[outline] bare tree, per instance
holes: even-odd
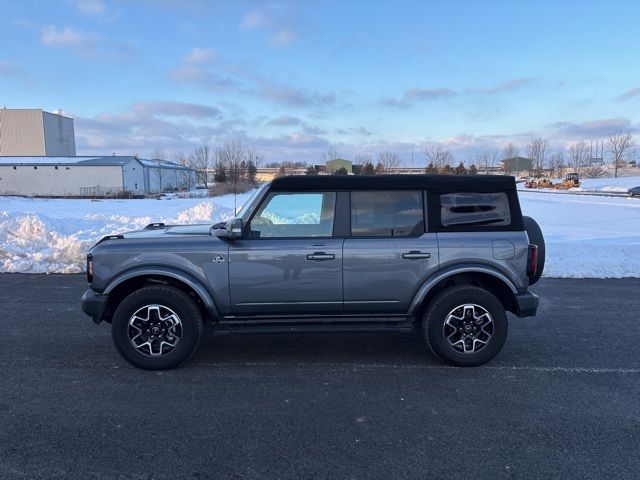
[[[506,160],[519,156],[519,150],[517,146],[513,142],[509,142],[502,151],[502,158]],[[508,163],[505,162],[505,173],[513,173]]]
[[[592,165],[584,168],[582,175],[584,178],[588,178],[592,179],[606,177],[607,173],[606,169],[599,165]]]
[[[550,156],[549,161],[549,166],[552,172],[552,175],[557,178],[560,178],[565,167],[565,156],[563,150],[559,150]]]
[[[372,162],[371,157],[368,153],[358,153],[360,154],[356,154],[355,158],[354,163],[360,165],[364,165]]]
[[[590,156],[590,146],[584,141],[580,141],[569,146],[569,165],[575,173],[581,174],[583,169],[589,164]]]
[[[340,155],[337,150],[334,146],[330,146],[322,155],[322,160],[326,165],[326,162],[332,160],[336,159],[340,157]]]
[[[428,162],[433,164],[439,170],[444,169],[444,167],[449,166],[454,162],[454,157],[452,153],[446,148],[440,144],[434,144],[427,147],[424,152],[427,158]]]
[[[504,148],[502,152],[502,155],[504,159],[513,158],[519,156],[519,149],[515,143],[511,142],[509,142]]]
[[[242,163],[245,162],[246,154],[246,150],[241,141],[235,140],[231,140],[217,146],[215,153],[215,167],[217,172],[223,165],[225,167],[230,181],[236,185],[242,174]]]
[[[497,150],[484,150],[476,153],[476,157],[475,161],[478,165],[480,170],[484,170],[487,174],[496,167],[498,163],[500,154]]]
[[[614,177],[618,177],[618,170],[624,166],[626,157],[630,152],[634,145],[632,134],[628,132],[617,131],[609,136],[607,141],[608,149],[611,154],[614,168]]]
[[[154,169],[155,171],[155,175],[158,183],[159,191],[159,192],[163,192],[164,190],[164,182],[166,174],[166,173],[165,169],[160,166],[158,166]]]
[[[187,170],[180,170],[181,183],[187,190],[191,190],[192,186],[192,181],[193,179],[192,174],[193,168],[190,161],[190,156],[186,155],[183,151],[177,151],[172,156],[172,161],[186,168]]]
[[[531,141],[527,148],[527,152],[529,157],[533,160],[533,168],[535,176],[541,176],[544,168],[546,164],[549,147],[548,140],[540,137]]]
[[[378,154],[378,163],[382,164],[386,173],[391,173],[391,170],[398,167],[400,164],[400,158],[395,152],[389,151],[383,151]]]
[[[211,147],[206,144],[194,148],[189,157],[189,163],[196,171],[200,177],[201,181],[208,185],[209,181],[209,173],[212,166],[213,154]]]

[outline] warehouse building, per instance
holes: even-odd
[[[51,113],[38,109],[12,109],[2,108],[0,112],[0,156],[76,156],[76,151],[73,119],[66,116],[61,113]]]
[[[140,159],[134,156],[70,156],[64,157],[28,156],[0,157],[0,195],[51,196],[59,197],[80,196],[113,196],[126,192],[136,195],[156,193],[191,188],[195,183],[195,171],[186,167],[169,161]]]
[[[533,160],[531,159],[519,156],[507,158],[500,160],[500,172],[511,173],[528,172],[532,170],[533,164]]]

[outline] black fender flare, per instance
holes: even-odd
[[[211,295],[200,281],[192,275],[179,269],[163,266],[146,266],[142,267],[137,267],[120,273],[108,283],[103,292],[103,294],[107,295],[114,290],[117,286],[126,281],[137,277],[160,276],[169,277],[179,281],[190,287],[198,296],[202,301],[208,313],[215,318],[219,318],[220,314]]]
[[[479,273],[491,275],[508,287],[514,297],[518,293],[518,289],[510,279],[506,275],[495,269],[481,264],[466,264],[464,265],[452,266],[438,271],[427,278],[415,294],[409,309],[409,314],[414,314],[418,309],[431,290],[440,282],[445,279],[461,273]]]

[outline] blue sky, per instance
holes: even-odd
[[[601,139],[614,130],[640,131],[640,2],[465,1],[451,2],[300,1],[98,0],[22,1],[0,0],[0,106],[62,109],[75,118],[79,154],[112,153],[149,155],[155,151],[188,151],[196,145],[240,138],[264,152],[266,161],[297,160],[315,163],[330,145],[347,158],[389,150],[397,152],[408,163],[413,151],[416,163],[424,163],[424,148],[440,142],[452,150],[458,160],[472,160],[479,151],[501,148],[512,140],[523,150],[533,136],[547,136],[556,149],[575,141]]]

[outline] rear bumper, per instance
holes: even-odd
[[[87,290],[83,295],[81,301],[81,307],[84,313],[90,316],[95,323],[98,324],[102,321],[102,317],[107,303],[108,297],[107,295],[102,295],[97,293],[92,290]]]
[[[514,314],[519,317],[535,316],[537,312],[538,302],[539,301],[538,296],[530,292],[526,291],[526,292],[519,294],[515,295],[515,309]]]

